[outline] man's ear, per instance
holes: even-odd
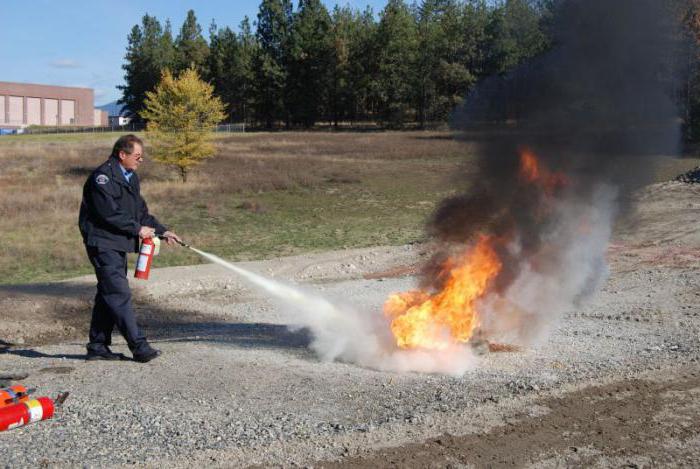
[[[119,151],[118,156],[119,161],[123,161],[126,156],[126,153],[123,151]]]

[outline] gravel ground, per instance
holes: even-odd
[[[675,180],[686,183],[700,183],[700,167],[697,167],[678,176]]]
[[[25,344],[6,346],[1,356],[0,371],[30,372],[24,383],[50,396],[66,390],[72,394],[54,420],[0,434],[0,459],[7,467],[50,466],[168,466],[326,465],[333,461],[354,465],[426,465],[426,459],[371,458],[374,451],[390,446],[405,448],[405,454],[426,449],[407,445],[444,435],[489,435],[518,419],[561,415],[560,438],[575,431],[552,399],[582,400],[582,392],[643,380],[693,376],[700,368],[699,188],[689,184],[671,183],[651,187],[640,195],[639,224],[622,227],[610,251],[611,277],[601,291],[583,308],[566,316],[541,348],[483,355],[478,366],[460,378],[431,374],[381,372],[346,363],[322,362],[308,349],[308,333],[289,330],[290,314],[219,267],[208,265],[157,270],[149,283],[138,285],[138,305],[150,335],[164,356],[146,365],[130,362],[84,362],[84,339],[67,339],[71,332],[51,338],[44,329],[12,331]],[[281,279],[302,283],[328,297],[337,298],[369,311],[379,311],[387,294],[413,286],[416,278],[404,274],[421,258],[420,247],[407,246],[326,253],[245,264],[252,270]],[[26,318],[51,309],[46,304],[72,304],[57,316],[43,317],[61,327],[86,328],[89,314],[79,306],[90,299],[89,277],[45,286],[3,288],[18,306],[38,302],[25,311]],[[685,456],[675,462],[700,461],[699,434],[694,431],[667,442]],[[536,460],[545,465],[579,464],[622,465],[626,461],[587,453],[590,459],[568,459],[547,453]],[[695,413],[700,394],[697,383],[663,391],[686,393]],[[647,414],[646,401],[657,394],[652,385],[633,410]],[[471,440],[448,440],[456,447],[474,444]],[[522,426],[522,437],[532,433],[532,427]],[[460,464],[482,464],[486,462],[462,460]],[[113,349],[127,351],[121,341]]]

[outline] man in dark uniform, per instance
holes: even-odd
[[[140,194],[139,180],[135,171],[143,159],[143,142],[135,135],[125,135],[118,139],[108,160],[96,169],[88,178],[84,186],[79,218],[79,226],[89,259],[94,268],[98,282],[87,347],[87,360],[117,360],[125,358],[122,354],[113,353],[109,348],[112,332],[115,325],[126,340],[136,362],[147,362],[159,356],[160,352],[150,346],[136,322],[127,276],[127,252],[138,252],[140,240],[157,236],[163,236],[170,245],[179,241],[179,237],[168,229],[149,213],[146,203]]]

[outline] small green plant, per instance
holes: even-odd
[[[214,147],[210,142],[212,129],[225,118],[224,105],[218,97],[213,96],[213,87],[201,79],[195,69],[191,67],[183,71],[176,79],[168,69],[164,71],[160,82],[154,92],[146,92],[145,110],[141,112],[141,116],[148,121],[147,134],[152,143],[151,151],[156,161],[176,166],[179,170],[182,181],[186,182],[189,169],[202,161],[214,155],[215,151]]]

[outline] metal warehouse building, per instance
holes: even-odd
[[[0,81],[0,127],[7,128],[21,128],[32,125],[57,126],[96,126],[107,125],[107,117],[106,112],[94,109],[94,93],[92,89],[85,88],[4,82]]]

